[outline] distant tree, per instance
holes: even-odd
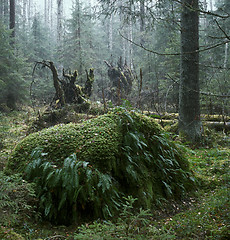
[[[140,26],[141,40],[141,44],[145,43],[144,42],[143,34],[145,30],[145,0],[141,0],[140,3]]]
[[[95,31],[92,19],[91,11],[89,3],[85,9],[83,2],[79,0],[75,0],[74,2],[72,16],[67,23],[66,28],[69,34],[65,36],[65,43],[63,47],[64,64],[65,68],[72,68],[78,70],[78,74],[79,82],[82,82],[85,77],[84,69],[92,66],[91,62],[95,54],[93,50],[96,40],[93,35]]]
[[[8,16],[9,12],[9,4],[8,0],[1,0],[0,3],[0,18],[7,26],[9,21],[8,19],[10,17]]]
[[[12,31],[12,35],[11,33],[12,39],[13,39],[15,38],[15,0],[10,0],[10,26],[9,26]],[[12,41],[12,43],[15,41],[13,40]]]
[[[26,84],[23,78],[23,74],[25,73],[25,64],[21,56],[16,55],[12,45],[10,44],[11,38],[11,34],[1,22],[0,25],[0,54],[1,52],[0,59],[0,110],[5,110],[5,108],[12,109],[16,109],[16,103],[24,101],[27,95],[26,92]]]
[[[27,0],[23,0],[23,10],[22,8],[23,17],[22,15],[23,19],[22,21],[23,23],[23,28],[24,32],[26,28],[27,16]]]
[[[57,40],[60,42],[62,40],[63,34],[63,0],[57,0],[57,38],[58,36]],[[47,18],[47,13],[46,16]]]
[[[2,0],[0,0],[0,20],[3,20],[4,18],[4,1]]]

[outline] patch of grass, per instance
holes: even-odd
[[[1,214],[0,223],[2,225],[8,227],[19,225],[26,219],[29,219],[34,213],[34,217],[35,215],[36,200],[33,185],[22,179],[22,177],[18,174],[7,176],[0,170],[0,216]]]
[[[0,113],[0,170],[4,168],[6,164],[6,162],[9,156],[16,144],[26,136],[28,128],[28,125],[30,121],[34,120],[35,116],[35,112],[32,109],[28,108],[22,111],[13,111],[7,114]]]
[[[224,237],[230,236],[228,209],[229,211],[229,194],[225,186],[224,188],[217,189],[210,194],[206,194],[200,195],[200,201],[196,207],[194,205],[191,209],[178,214],[173,217],[162,220],[159,224],[164,226],[176,235],[178,239],[225,239]]]
[[[217,187],[217,186],[221,186],[229,184],[230,178],[230,169],[229,171],[230,163],[230,149],[224,148],[220,149],[216,148],[212,149],[201,149],[194,151],[190,151],[189,155],[188,153],[188,158],[190,159],[191,169],[195,172],[196,176],[200,179],[201,187],[205,188],[210,190]]]

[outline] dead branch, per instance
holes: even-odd
[[[221,95],[207,92],[203,92],[188,88],[186,88],[187,90],[199,93],[203,95],[215,97],[224,98],[229,98],[230,96],[230,95]],[[175,83],[179,85],[180,85],[179,83],[168,74],[167,75],[170,79],[171,80]]]
[[[166,56],[179,56],[182,54],[180,53],[162,53],[152,50],[149,49],[143,46],[143,44],[139,44],[129,39],[121,34],[121,32],[119,32],[120,36],[134,45],[143,49],[144,49],[144,50],[157,55]],[[223,45],[230,42],[230,40],[226,40],[226,41],[210,46],[203,49],[201,49],[191,52],[186,52],[183,54],[191,54],[207,51],[212,49]]]

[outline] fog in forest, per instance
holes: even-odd
[[[229,224],[230,95],[230,0],[4,0],[0,1],[0,238],[17,240],[34,239],[40,240],[137,239],[201,239],[230,239]]]

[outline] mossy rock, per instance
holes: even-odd
[[[86,203],[81,203],[76,205],[92,208],[94,205],[98,213],[98,207],[108,206],[115,200],[110,198],[110,192],[105,192],[111,190],[111,196],[118,198],[130,195],[138,199],[137,204],[139,207],[150,208],[155,204],[160,204],[161,199],[179,199],[191,189],[194,187],[194,180],[189,170],[189,165],[180,148],[177,144],[170,140],[159,124],[152,119],[139,113],[118,108],[107,114],[86,121],[78,124],[61,124],[30,135],[20,142],[13,151],[6,168],[6,173],[19,172],[24,172],[27,165],[34,161],[31,154],[37,146],[42,148],[44,153],[48,153],[45,157],[47,161],[51,162],[56,169],[63,169],[63,163],[67,157],[74,153],[77,157],[76,163],[80,161],[84,161],[89,162],[89,172],[94,168],[103,179],[106,176],[111,176],[110,180],[106,182],[104,190],[96,196],[96,199],[103,199],[96,203],[89,201],[84,197]],[[94,186],[89,187],[83,186],[84,191],[97,191],[102,185],[96,176]],[[93,217],[103,217],[101,213]],[[90,216],[93,212],[87,212]],[[57,212],[57,216],[63,215]]]

